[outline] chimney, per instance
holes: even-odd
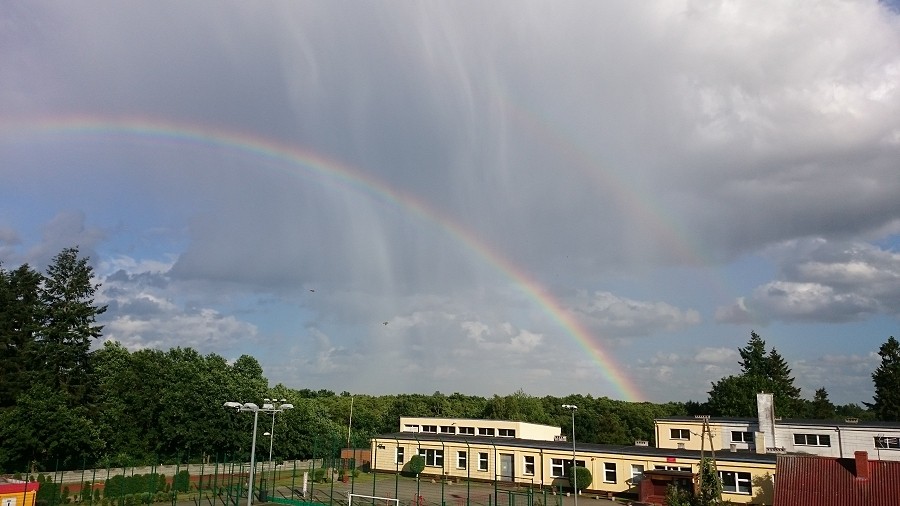
[[[868,480],[870,476],[867,452],[865,451],[854,451],[855,460],[856,480]]]

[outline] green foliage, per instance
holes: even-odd
[[[709,458],[704,458],[700,464],[700,479],[701,481],[698,494],[694,501],[695,506],[713,506],[720,503],[722,491],[722,484],[717,472],[714,462]]]
[[[417,476],[424,470],[426,462],[424,457],[420,455],[414,455],[409,459],[407,470],[411,473]]]
[[[593,477],[589,469],[579,466],[573,466],[568,469],[568,476],[572,476],[573,471],[575,478],[575,483],[579,491],[589,488],[592,483]]]
[[[875,390],[874,401],[870,406],[878,420],[887,421],[900,421],[900,344],[892,335],[885,343],[880,346],[878,354],[881,358],[881,362],[878,368],[872,374]]]
[[[190,487],[190,476],[188,470],[182,470],[175,474],[173,481],[172,490],[176,492],[188,492]]]
[[[693,498],[690,492],[681,488],[672,485],[668,485],[666,490],[665,503],[666,506],[692,506]]]
[[[752,417],[757,416],[756,403],[756,393],[761,392],[772,392],[776,415],[792,418],[798,415],[803,404],[800,398],[800,389],[794,386],[794,378],[790,376],[791,371],[784,360],[774,348],[767,352],[765,342],[757,333],[751,331],[751,337],[746,347],[738,349],[741,359],[740,363],[742,371],[740,375],[726,377],[713,384],[707,404],[709,414],[717,416]]]
[[[836,417],[836,407],[829,401],[827,390],[823,387],[816,390],[813,400],[810,402],[806,403],[804,417],[812,419],[828,420]]]

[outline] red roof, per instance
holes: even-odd
[[[781,455],[777,456],[775,485],[774,506],[897,506],[900,502],[900,461],[868,460],[866,452],[856,452],[856,458],[838,458],[802,455]]]

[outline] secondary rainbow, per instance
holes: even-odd
[[[590,332],[537,281],[475,234],[414,195],[389,186],[381,180],[321,154],[249,134],[201,125],[192,125],[136,117],[112,119],[89,116],[68,116],[18,120],[2,120],[0,131],[7,140],[19,135],[38,134],[66,134],[121,135],[197,144],[231,150],[309,171],[397,206],[439,226],[467,248],[516,283],[522,291],[549,315],[551,319],[576,341],[598,365],[603,375],[626,400],[633,401],[643,400],[644,396],[630,379],[595,341]]]

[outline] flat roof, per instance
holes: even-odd
[[[843,419],[839,420],[805,419],[799,418],[787,418],[783,419],[775,420],[776,425],[797,425],[855,427],[886,428],[891,428],[900,430],[900,422],[894,422],[867,420],[860,420],[856,422],[849,422]],[[754,418],[722,417],[709,417],[708,422],[731,423],[758,423],[758,419]],[[658,418],[654,421],[668,421],[681,422],[702,423],[704,419],[687,416],[676,416],[672,417]]]

